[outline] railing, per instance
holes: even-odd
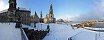
[[[21,32],[21,36],[22,40],[29,40],[27,36],[26,35],[26,34],[22,28],[20,28]]]

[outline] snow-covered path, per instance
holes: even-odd
[[[20,29],[16,28],[15,27],[15,23],[10,23],[10,26],[9,23],[2,23],[4,24],[0,23],[0,40],[21,40],[21,34]]]
[[[60,24],[49,24],[50,26],[50,32],[48,34],[43,40],[68,40],[68,38],[72,36],[77,34],[78,31],[74,32],[76,31],[74,30],[70,27],[70,24],[69,26]]]

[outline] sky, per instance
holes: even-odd
[[[68,18],[70,20],[95,20],[104,19],[103,16],[104,16],[103,12],[104,14],[103,10],[104,12],[104,1],[102,0],[17,0],[17,7],[25,8],[31,10],[31,15],[34,15],[35,10],[36,11],[39,17],[40,15],[40,11],[44,12],[43,13],[43,17],[47,16],[45,15],[49,13],[50,4],[52,3],[53,7],[53,11],[55,18],[59,19],[60,18],[67,19]],[[9,4],[8,6],[8,0],[0,0],[0,11],[1,11],[8,8]],[[100,12],[100,16],[99,14]]]

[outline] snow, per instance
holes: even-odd
[[[34,27],[34,23],[31,23],[31,27],[29,27],[29,29],[40,30],[46,30],[47,29],[47,25],[49,24],[40,23],[38,23],[37,22],[36,27]]]
[[[72,37],[73,40],[104,40],[104,32],[99,32],[88,30],[84,28],[81,28],[73,29],[70,25],[62,24],[51,23],[49,24],[50,28],[50,32],[47,34],[43,40],[68,40],[68,38]],[[39,23],[35,25],[37,26],[36,29],[42,30],[46,29],[48,24]],[[90,27],[89,29],[91,29]],[[41,26],[41,24],[42,24],[42,25]]]
[[[43,40],[67,40],[68,37],[70,37],[70,34],[73,34],[73,29],[71,32],[70,30],[72,29],[67,29],[71,27],[69,27],[64,25],[56,24],[50,24],[51,31],[49,33]]]
[[[48,24],[50,27],[50,31],[43,40],[68,40],[68,38],[74,35],[79,34],[77,33],[81,31],[75,31],[78,29],[75,30],[74,31],[70,25],[61,24],[57,24],[53,23],[47,24],[41,23],[37,23],[36,25],[36,29],[41,30],[45,30],[47,27]],[[32,23],[32,25],[33,25],[33,24]]]
[[[77,40],[95,40],[94,36],[95,38],[95,34],[92,32],[83,32],[77,35],[72,39]]]
[[[80,33],[74,36],[72,39],[77,40],[104,40],[104,32],[98,32],[89,30],[83,29],[81,30],[84,30]]]
[[[87,29],[98,30],[104,30],[104,28],[96,28],[88,27],[84,27]]]
[[[47,25],[49,24],[38,23],[40,24],[35,25],[37,26],[36,29],[41,30],[46,30],[47,29]]]
[[[23,27],[26,27],[30,29],[34,29],[43,30],[47,29],[47,25],[51,26],[50,27],[50,31],[45,37],[43,40],[68,40],[68,38],[72,37],[73,40],[104,40],[104,32],[100,32],[88,30],[84,28],[75,28],[75,29],[70,26],[71,25],[63,24],[59,24],[53,23],[47,24],[41,23],[37,23],[36,26],[36,28],[33,27],[33,23],[31,27],[26,25],[24,25],[22,24]],[[4,24],[0,23],[0,40],[22,40],[21,37],[21,33],[19,28],[15,28],[15,23],[10,23],[10,26],[9,23],[2,23]],[[94,28],[86,27],[86,28],[90,29],[94,29]],[[96,30],[99,30],[97,29],[95,28]]]
[[[78,31],[82,29],[77,30],[76,28],[76,30],[72,29],[72,27],[70,25],[66,26],[68,25],[56,24],[50,24],[50,27],[51,31],[49,33],[43,40],[68,40],[68,38],[73,36],[81,32],[82,31]]]
[[[15,23],[10,23],[10,26],[9,23],[2,23],[4,24],[0,23],[0,40],[21,40],[21,34],[20,29],[16,28],[15,27]]]

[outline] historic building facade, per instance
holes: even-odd
[[[38,16],[36,12],[35,12],[34,16],[32,20],[34,20],[34,22],[47,23],[55,23],[56,21],[56,19],[54,17],[52,5],[51,3],[49,13],[47,14],[45,18],[43,18],[43,15],[41,10],[40,17],[40,19]]]
[[[49,12],[44,19],[44,23],[55,23],[56,19],[54,17],[52,5],[51,3]]]
[[[18,8],[20,7],[16,8],[17,5],[16,0],[9,0],[9,8],[6,10],[1,11],[0,14],[0,22],[16,22],[18,18],[21,18],[21,22],[24,24],[30,24],[30,14],[31,12],[30,11],[23,8]]]
[[[43,15],[41,10],[40,15],[40,20],[39,18],[40,23],[41,23],[45,22],[42,20],[44,20]]]
[[[42,12],[41,10],[40,17],[37,15],[36,10],[33,16],[31,16],[31,22],[34,23],[43,23],[43,17]]]
[[[34,15],[33,19],[34,17],[34,22],[37,23],[39,23],[39,18],[36,12],[36,10]]]

